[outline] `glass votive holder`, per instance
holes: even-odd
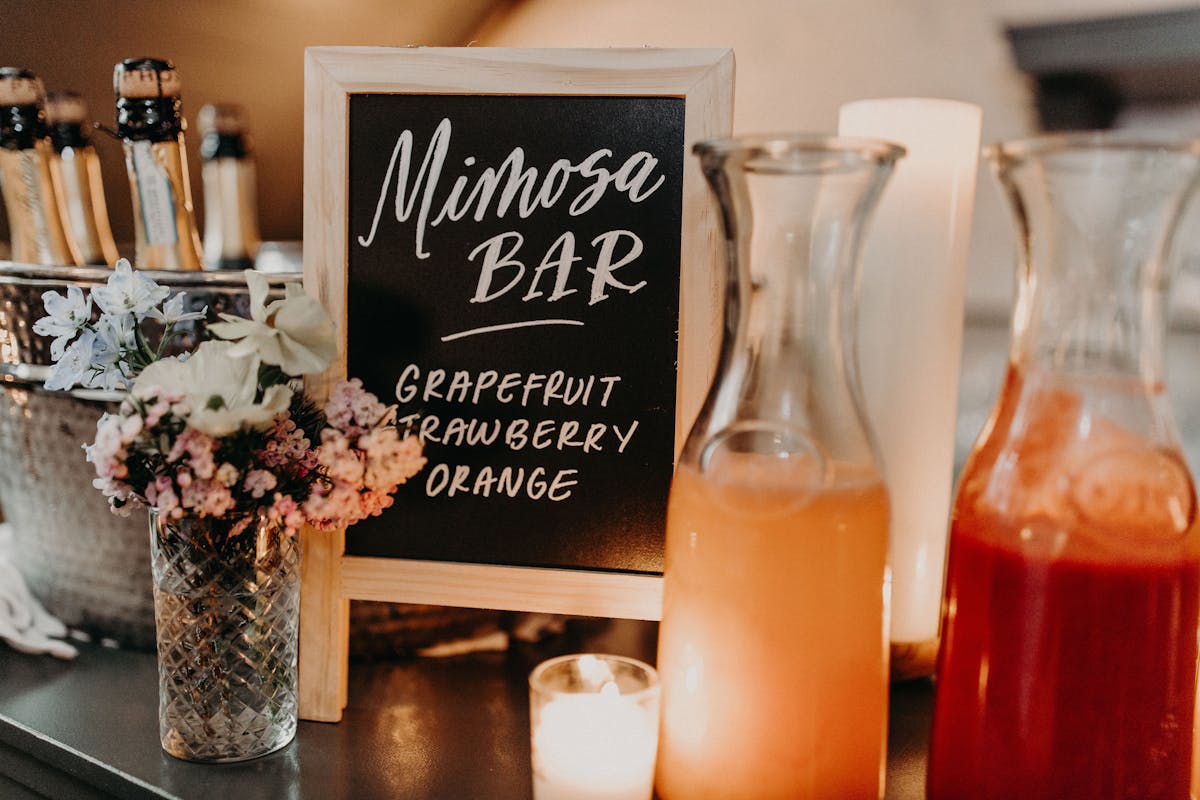
[[[530,675],[531,733],[534,800],[651,800],[657,748],[659,712],[659,685],[656,670],[639,660],[620,656],[593,654],[579,654],[556,657],[538,665]]]

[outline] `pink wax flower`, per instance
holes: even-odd
[[[277,481],[274,475],[267,470],[257,469],[249,472],[246,477],[244,483],[244,488],[250,495],[256,499],[261,498],[268,492],[274,489],[277,485]]]
[[[272,503],[266,512],[268,519],[282,523],[289,533],[295,533],[307,520],[300,507],[291,496],[276,493]]]

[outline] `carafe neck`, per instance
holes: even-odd
[[[1167,253],[1182,207],[1196,180],[1200,163],[1200,145],[1189,140],[1149,140],[1097,134],[1060,135],[1000,145],[989,151],[1015,217],[1019,240],[1017,296],[1013,317],[1011,361],[1025,371],[1093,377],[1136,378],[1150,385],[1162,384],[1167,294],[1170,278]]]
[[[717,375],[684,452],[684,459],[702,459],[704,449],[730,431],[741,431],[744,446],[756,451],[775,448],[782,454],[812,450],[822,458],[873,464],[870,442],[862,419],[855,360],[852,351],[856,304],[857,263],[862,228],[901,149],[884,143],[799,137],[779,140],[745,139],[697,146],[702,166],[720,205],[727,245],[725,327]]]

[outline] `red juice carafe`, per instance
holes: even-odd
[[[1178,216],[1200,173],[1200,140],[1067,133],[1000,145],[989,153],[1017,221],[1020,260],[1008,373],[994,411],[964,467],[954,505],[928,779],[928,797],[985,799],[1193,798],[1200,590],[1200,532],[1194,483],[1181,452],[1165,389],[1163,370],[1168,248]]]

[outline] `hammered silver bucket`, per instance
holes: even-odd
[[[98,417],[121,400],[121,394],[86,390],[51,392],[41,388],[50,368],[49,340],[32,334],[32,322],[44,315],[41,296],[47,289],[62,292],[73,285],[87,291],[108,281],[109,269],[41,266],[0,261],[0,507],[13,530],[11,557],[36,597],[67,625],[100,638],[110,638],[129,648],[154,649],[155,628],[146,512],[139,510],[124,518],[111,513],[102,494],[91,485],[95,474],[81,447],[93,439]],[[248,296],[241,272],[147,272],[158,284],[186,291],[190,310],[208,306],[210,322],[219,311],[248,316]],[[277,291],[285,280],[297,280],[296,272],[271,277]],[[191,330],[188,345],[204,338],[203,323]]]

